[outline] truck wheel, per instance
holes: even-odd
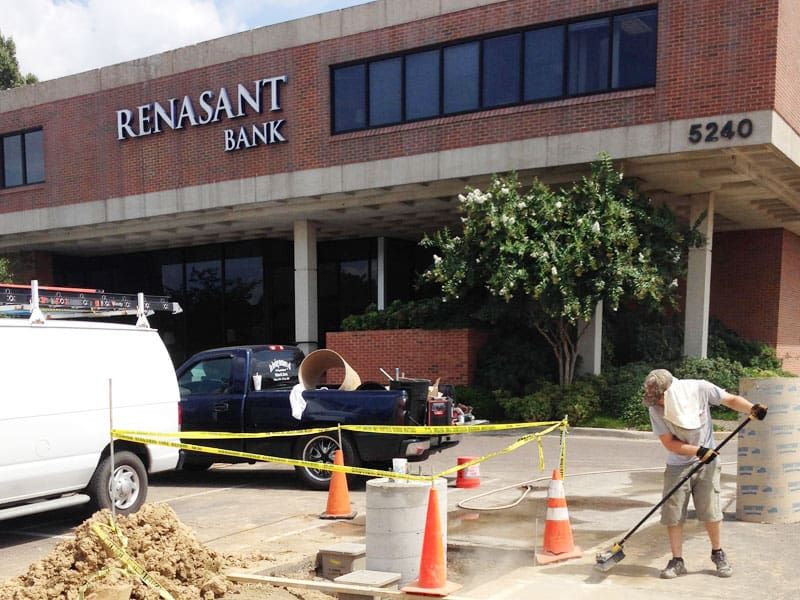
[[[324,433],[301,438],[296,445],[294,453],[295,458],[303,461],[333,464],[335,451],[339,449],[338,436]],[[332,471],[296,466],[296,471],[301,480],[311,489],[322,490],[327,490],[329,487]],[[345,465],[350,466],[360,466],[360,462],[352,444],[348,437],[342,436],[342,447]],[[348,477],[349,482],[353,477]]]
[[[129,514],[137,511],[145,501],[147,493],[148,479],[146,470],[140,458],[134,453],[127,451],[115,452],[113,477],[111,470],[111,457],[107,456],[101,460],[90,481],[87,490],[96,509],[110,509],[113,503],[115,510],[118,514]]]

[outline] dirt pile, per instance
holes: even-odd
[[[124,547],[125,553],[143,568],[177,600],[213,600],[235,591],[237,586],[222,575],[222,569],[229,567],[244,567],[249,560],[262,560],[268,557],[237,558],[222,555],[202,545],[189,528],[182,524],[169,506],[145,504],[137,513],[116,518],[118,534],[110,530],[111,515],[109,510],[99,511],[75,530],[75,538],[61,543],[44,559],[30,566],[27,573],[0,585],[0,600],[79,600],[82,590],[87,600],[98,590],[116,587],[123,591],[130,585],[130,598],[134,600],[159,600],[159,591],[147,586],[127,569],[125,564],[110,551],[93,528],[99,526],[117,546]],[[99,594],[94,598],[110,597]]]

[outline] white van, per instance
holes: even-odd
[[[136,511],[147,498],[148,474],[177,467],[178,449],[113,440],[114,458],[110,457],[110,428],[163,432],[179,431],[179,393],[173,365],[156,329],[107,323],[52,320],[37,323],[22,319],[0,318],[0,520],[90,502],[93,509],[114,507],[120,515]],[[109,406],[113,407],[113,419],[109,419]]]

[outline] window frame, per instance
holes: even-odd
[[[46,182],[46,171],[44,167],[44,128],[40,126],[6,133],[0,134],[0,173],[0,189],[14,189],[26,186],[41,184]],[[28,165],[26,147],[26,135],[40,131],[42,132],[42,169],[43,177],[41,180],[30,182],[28,180]],[[16,136],[20,136],[21,171],[22,183],[11,185],[6,185],[5,139]]]
[[[508,29],[402,51],[329,65],[330,97],[330,135],[337,135],[400,125],[516,106],[522,106],[558,100],[624,91],[651,88],[657,86],[658,54],[658,21],[659,13],[657,4],[648,4],[640,6],[586,15],[528,26]],[[617,17],[645,12],[656,11],[656,37],[655,70],[652,83],[633,86],[614,86],[613,75],[614,22]],[[607,85],[603,90],[569,94],[569,25],[606,18],[608,22],[608,30]],[[563,26],[561,95],[525,100],[525,68],[526,64],[525,37],[527,33],[558,26]],[[486,107],[484,96],[484,41],[520,33],[519,82],[518,102]],[[449,47],[465,44],[478,41],[478,108],[455,112],[444,113],[444,50]],[[438,87],[439,91],[439,109],[436,115],[411,119],[407,118],[406,59],[409,56],[437,50],[439,62]],[[400,121],[378,125],[370,125],[369,103],[370,75],[369,64],[393,58],[401,58],[401,74]],[[336,131],[335,81],[335,70],[363,64],[366,72],[365,91],[366,126]]]

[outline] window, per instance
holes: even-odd
[[[369,68],[369,104],[370,126],[377,126],[401,122],[402,117],[401,111],[402,107],[401,101],[402,95],[401,83],[402,58],[394,58],[370,63]]]
[[[440,50],[434,50],[408,55],[405,60],[405,111],[406,119],[410,121],[438,116],[440,100],[439,88],[440,74]]]
[[[609,66],[608,62],[609,46],[609,19],[597,19],[570,25],[568,30],[569,44],[568,50],[569,54],[569,95],[576,95],[592,93],[608,89]]]
[[[333,87],[334,93],[334,131],[339,132],[365,128],[367,124],[366,115],[366,68],[363,64],[338,69],[334,71]]]
[[[614,88],[621,88],[640,87],[655,84],[656,58],[656,42],[657,14],[654,9],[642,12],[619,16],[614,18],[614,40],[612,61],[613,69],[612,77]]]
[[[477,109],[479,105],[479,59],[480,46],[477,41],[445,48],[443,52],[443,106],[445,114],[463,112]]]
[[[563,95],[564,29],[561,25],[527,32],[525,36],[524,75],[524,101],[531,101],[555,98]]]
[[[181,396],[185,397],[191,394],[222,394],[229,393],[232,382],[233,359],[229,356],[201,361],[195,364],[183,374],[178,382]]]
[[[44,158],[42,129],[24,132],[3,136],[1,147],[3,168],[2,173],[2,187],[11,187],[44,182]]]
[[[521,34],[514,34],[484,40],[482,68],[484,73],[482,89],[483,106],[487,108],[518,103],[520,99],[521,53]]]
[[[333,106],[332,132],[338,133],[512,105],[656,85],[657,9],[649,9],[490,35],[481,39],[455,43],[332,68]]]

